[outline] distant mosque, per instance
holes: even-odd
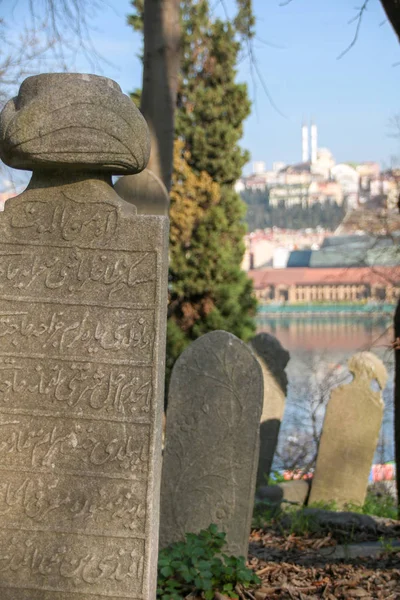
[[[318,148],[318,133],[316,124],[312,123],[310,127],[307,124],[303,123],[302,128],[302,164],[306,170],[308,166],[309,171],[315,175],[320,175],[323,179],[328,180],[331,174],[331,169],[335,166],[335,161],[332,154],[328,148]]]

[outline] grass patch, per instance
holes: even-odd
[[[321,530],[321,525],[314,520],[313,515],[305,513],[303,508],[291,505],[284,502],[279,506],[266,500],[256,503],[253,515],[253,528],[258,529],[276,527],[281,530],[283,534],[308,535],[316,534]],[[345,511],[384,518],[397,519],[397,506],[392,496],[386,492],[380,493],[369,489],[363,506],[352,504],[348,504],[340,509],[334,501],[328,503],[322,502],[310,504],[307,508],[313,508],[336,512],[341,511]]]

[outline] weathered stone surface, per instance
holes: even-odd
[[[111,169],[113,152],[103,149],[95,173],[92,169],[73,172],[67,154],[68,169],[35,171],[27,191],[8,201],[0,218],[0,586],[1,600],[116,600],[122,598],[155,599],[157,553],[166,305],[168,220],[164,217],[136,216],[134,208],[120,199],[111,186],[111,175],[99,174]],[[76,87],[89,86],[82,99],[99,94],[96,79],[68,75],[47,80],[48,106],[42,96],[40,77],[36,86],[22,86],[16,106],[31,107],[26,116],[28,130],[47,132],[46,120],[60,85],[62,98],[59,127],[73,128],[59,139],[59,152],[54,159],[59,164],[68,140],[81,139],[65,115],[77,109]],[[107,122],[108,115],[118,112],[118,95],[124,107],[125,100],[115,84],[101,79],[104,126],[111,138],[120,121]],[[7,147],[8,164],[36,164],[41,141],[32,150]],[[48,163],[52,163],[53,142],[49,147]],[[113,90],[109,112],[107,88]],[[35,103],[35,89],[42,99]],[[135,122],[126,124],[133,132]],[[4,127],[1,134],[11,139]]]
[[[151,170],[146,169],[137,175],[130,175],[124,176],[118,179],[114,186],[115,191],[126,201],[136,206],[138,214],[146,214],[163,215],[168,216],[169,208],[169,195],[167,190],[160,178],[155,175]]]
[[[258,360],[262,369],[264,384],[264,398],[260,429],[260,452],[257,476],[257,487],[265,485],[270,474],[274,455],[277,446],[280,427],[284,412],[287,389],[287,376],[284,370],[290,358],[289,352],[285,349],[275,337],[267,333],[261,333],[253,338],[250,345]]]
[[[0,120],[1,158],[7,164],[15,168],[31,170],[43,167],[56,167],[92,170],[118,174],[137,173],[144,169],[148,161],[150,152],[150,138],[145,120],[130,98],[122,93],[118,84],[108,78],[92,75],[55,73],[29,77],[22,83],[18,96],[7,103],[2,112]]]
[[[349,384],[340,386],[333,391],[326,410],[316,466],[310,494],[309,503],[335,501],[340,508],[348,503],[363,505],[365,498],[371,465],[378,441],[384,407],[381,391],[373,391],[371,384],[375,379],[381,390],[385,387],[387,379],[386,369],[378,357],[368,352],[362,352],[353,356],[348,363],[349,369],[355,379]]]
[[[216,331],[200,337],[186,349],[175,364],[170,383],[167,416],[166,441],[162,472],[160,542],[161,548],[184,537],[185,532],[197,532],[213,523],[227,533],[227,552],[246,556],[254,501],[255,481],[258,458],[258,442],[259,422],[262,405],[262,374],[258,363],[249,348],[232,334],[222,331]]]
[[[310,488],[309,482],[305,480],[291,480],[279,484],[263,486],[257,489],[257,499],[279,505],[283,502],[302,505],[306,502]]]
[[[383,539],[379,541],[369,541],[350,544],[339,545],[332,547],[324,547],[319,550],[321,554],[327,556],[331,560],[347,560],[363,557],[373,557],[384,554],[398,553],[400,548],[400,541],[396,539]]]

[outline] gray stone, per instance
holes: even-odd
[[[333,391],[327,406],[310,495],[309,503],[323,502],[327,503],[334,501],[338,507],[343,507],[347,504],[363,505],[365,498],[372,461],[378,441],[383,415],[384,406],[381,390],[385,387],[387,379],[386,369],[380,359],[370,352],[362,352],[353,356],[348,363],[349,369],[354,377],[352,382],[338,387]],[[380,391],[373,391],[372,381],[377,381]]]
[[[396,539],[389,539],[375,542],[362,542],[355,544],[342,545],[320,548],[319,553],[328,558],[334,560],[347,560],[362,557],[373,557],[394,552],[399,552],[400,546],[400,541]]]
[[[262,486],[257,489],[257,499],[263,501],[267,501],[273,504],[279,505],[283,502],[293,504],[304,505],[306,502],[310,488],[309,482],[305,480],[293,480],[273,485]]]
[[[22,86],[17,100],[8,104],[0,118],[5,160],[11,165],[35,167],[28,190],[8,201],[0,218],[0,561],[0,596],[2,600],[92,600],[130,598],[155,599],[157,555],[166,308],[168,220],[164,217],[136,216],[134,208],[120,199],[111,186],[111,173],[135,169],[145,161],[137,139],[117,155],[112,142],[98,153],[95,140],[121,139],[121,118],[126,131],[137,132],[147,140],[142,117],[126,108],[127,101],[116,84],[105,79],[79,75],[30,77]],[[99,128],[94,134],[76,129],[85,113]],[[29,144],[27,132],[40,136]],[[79,120],[67,117],[82,110]],[[91,106],[98,110],[102,130]],[[47,168],[35,168],[46,160]]]
[[[275,451],[277,446],[280,427],[284,412],[287,389],[287,376],[284,370],[290,358],[290,354],[275,337],[267,333],[260,333],[251,340],[250,345],[261,365],[264,383],[264,398],[260,429],[260,453],[257,477],[257,487],[265,485],[270,474]]]
[[[387,537],[396,536],[398,537],[400,533],[400,522],[392,519],[373,516],[347,511],[338,512],[316,508],[309,507],[301,509],[301,511],[286,513],[280,520],[282,527],[289,528],[300,519],[309,523],[311,527],[317,528],[324,532],[328,532],[332,530],[340,531],[344,532],[348,531],[350,535],[361,533],[371,536],[383,536]]]
[[[122,93],[118,84],[108,78],[92,75],[55,73],[29,77],[22,83],[18,96],[7,103],[2,112],[0,121],[1,157],[4,162],[14,168],[32,170],[42,167],[69,168],[73,170],[82,169],[117,174],[137,173],[143,170],[148,162],[150,151],[150,138],[145,120],[130,98]]]
[[[135,205],[137,209],[138,214],[146,214],[163,215],[168,216],[169,208],[169,195],[167,190],[161,179],[154,174],[151,170],[146,169],[137,175],[130,175],[124,176],[118,179],[114,186],[115,191],[126,201]]]
[[[262,405],[262,374],[258,363],[248,346],[229,333],[222,331],[216,331],[200,337],[186,349],[175,364],[170,383],[167,414],[166,443],[162,470],[160,544],[164,547],[183,538],[186,532],[196,533],[214,523],[227,533],[227,553],[247,556],[248,540],[251,524],[258,457],[258,441],[259,423]]]

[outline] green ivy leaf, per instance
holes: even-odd
[[[243,557],[239,558],[219,553],[224,543],[225,533],[219,533],[213,525],[206,529],[197,534],[187,534],[185,542],[176,543],[161,551],[159,557],[157,595],[158,600],[181,600],[196,590],[201,593],[205,600],[212,600],[216,591],[220,590],[232,598],[238,598],[234,591],[235,587],[238,583],[246,587],[253,583],[258,583],[259,579],[251,570],[247,568]]]
[[[169,577],[173,575],[173,569],[169,566],[164,566],[166,567],[162,567],[160,571],[163,576],[165,577]]]

